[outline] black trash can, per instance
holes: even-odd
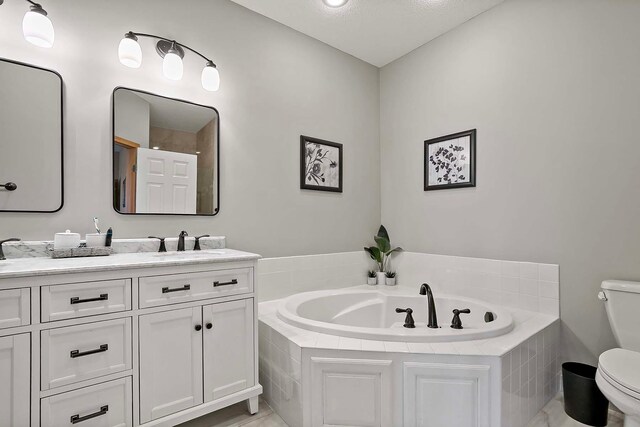
[[[602,427],[606,426],[607,422],[609,402],[599,389],[596,383],[595,378],[597,367],[575,362],[567,362],[562,365],[564,395],[564,408],[566,413],[571,417],[577,421],[591,426]]]

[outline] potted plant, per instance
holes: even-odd
[[[385,274],[386,278],[385,280],[385,284],[388,286],[392,286],[396,285],[396,272],[391,271],[387,271]]]
[[[376,263],[378,268],[377,279],[378,284],[386,284],[385,270],[390,258],[391,254],[402,251],[402,248],[398,247],[394,248],[391,247],[390,239],[387,231],[385,227],[381,225],[376,236],[373,237],[377,245],[363,248]]]
[[[376,275],[376,271],[374,270],[369,270],[367,276],[367,284],[370,285],[375,285],[377,284]]]

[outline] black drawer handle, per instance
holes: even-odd
[[[108,404],[100,407],[100,410],[94,413],[83,416],[81,418],[79,414],[73,415],[70,417],[70,421],[72,424],[76,424],[96,417],[104,415],[108,412],[109,408]]]
[[[168,287],[163,287],[162,289],[162,293],[169,293],[174,292],[185,291],[190,290],[190,284],[187,284],[179,288],[174,288],[172,289]]]
[[[214,281],[213,286],[216,287],[220,286],[233,285],[238,284],[238,280],[236,279],[232,279],[231,281],[225,282]]]
[[[108,300],[108,294],[100,294],[100,296],[95,298],[83,299],[78,298],[80,297],[72,297],[70,300],[70,304],[76,304],[92,302],[97,301],[101,301]]]
[[[81,352],[78,350],[73,350],[69,353],[71,358],[75,358],[89,355],[104,352],[108,350],[108,344],[102,344],[98,349],[90,350],[85,352]]]

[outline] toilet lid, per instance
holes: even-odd
[[[610,378],[621,385],[635,392],[640,393],[640,352],[616,348],[602,353],[599,359],[599,369],[603,370],[607,375]]]

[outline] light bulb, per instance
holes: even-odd
[[[203,88],[208,91],[218,91],[220,84],[220,78],[219,73],[215,65],[209,60],[203,69],[201,76],[201,80]]]
[[[25,15],[23,21],[23,33],[26,40],[35,45],[40,47],[49,48],[53,46],[55,37],[53,25],[47,15],[46,11],[39,5],[32,5],[29,10]]]
[[[131,68],[138,68],[141,66],[142,58],[142,52],[136,36],[132,33],[127,33],[120,43],[118,49],[118,54],[120,62],[124,65]]]
[[[348,0],[323,0],[326,5],[330,7],[340,7],[346,4]]]
[[[163,62],[163,72],[165,77],[171,80],[181,80],[183,73],[183,64],[182,60],[178,54],[173,52],[174,51],[169,51],[165,56]]]

